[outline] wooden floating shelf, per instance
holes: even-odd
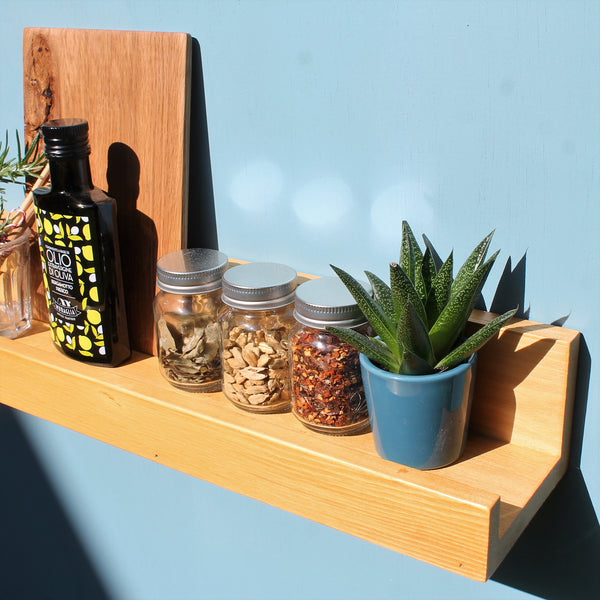
[[[419,472],[379,458],[371,433],[344,438],[325,436],[306,430],[291,414],[259,415],[243,412],[229,403],[221,393],[192,394],[176,390],[160,377],[156,358],[136,352],[128,363],[112,370],[74,362],[54,348],[47,326],[36,321],[28,333],[17,340],[0,339],[0,367],[4,381],[2,403],[191,475],[379,545],[482,582],[493,573],[562,476],[567,463],[579,342],[579,332],[528,321],[514,321],[480,352],[470,437],[464,457],[453,465],[434,471]],[[475,310],[470,321],[478,327],[492,316]]]

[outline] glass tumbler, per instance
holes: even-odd
[[[27,229],[15,239],[0,243],[0,336],[14,339],[30,328],[32,316],[30,288],[30,247],[31,231]]]

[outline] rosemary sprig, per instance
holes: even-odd
[[[0,242],[6,239],[10,231],[19,227],[23,221],[22,211],[4,212],[6,188],[1,184],[19,184],[28,187],[27,179],[31,177],[37,177],[41,172],[46,164],[47,160],[44,153],[36,154],[40,136],[38,132],[26,152],[23,154],[19,134],[16,130],[17,157],[8,158],[10,152],[8,131],[6,131],[4,146],[0,140]]]

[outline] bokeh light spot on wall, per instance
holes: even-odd
[[[434,218],[434,211],[428,198],[428,194],[425,186],[418,182],[401,182],[385,189],[374,198],[370,211],[371,225],[375,233],[387,239],[399,240],[402,220],[407,220],[414,232],[426,232],[432,229]]]
[[[234,203],[244,210],[259,212],[278,203],[282,194],[284,183],[284,178],[281,169],[271,161],[262,159],[251,162],[234,176],[230,188],[231,197]]]
[[[296,215],[301,222],[312,227],[323,227],[338,223],[351,209],[353,202],[353,194],[348,184],[338,177],[328,176],[312,180],[300,188],[293,197],[293,208]]]

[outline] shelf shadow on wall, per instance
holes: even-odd
[[[587,600],[600,597],[600,526],[580,468],[580,464],[591,361],[585,339],[581,338],[569,466],[566,473],[492,577],[495,581],[548,600]]]
[[[71,525],[44,472],[32,450],[13,410],[0,403],[0,529],[2,542],[0,546],[0,598],[26,600],[109,600],[109,596]]]
[[[207,248],[218,249],[218,240],[216,222],[208,130],[201,52],[198,40],[192,37],[192,62],[189,166],[188,234],[188,248]]]
[[[580,342],[569,465],[566,473],[553,491],[492,577],[495,581],[548,600],[587,600],[600,597],[600,525],[587,489],[580,466],[591,365],[591,357],[583,335]],[[526,273],[526,253],[513,267],[509,256],[489,309],[492,313],[502,313],[519,305],[518,317],[528,319],[530,310],[524,308]],[[555,319],[552,325],[563,326],[569,316]]]
[[[549,338],[536,340],[528,339],[527,345],[521,343],[526,334],[536,329],[545,330],[549,325],[533,323],[522,328],[525,333],[519,333],[513,330],[497,337],[478,351],[477,375],[475,379],[475,391],[470,422],[471,431],[492,439],[503,440],[505,444],[512,439],[517,407],[517,389],[525,381],[552,350],[555,341]],[[476,308],[500,314],[518,307],[516,319],[528,319],[529,310],[523,310],[525,295],[526,254],[512,268],[512,257],[508,258],[496,288],[490,308],[487,308],[483,295],[479,296]],[[510,372],[498,368],[499,358],[510,360]],[[469,323],[465,335],[472,335],[481,325]],[[469,459],[467,454],[463,460]]]

